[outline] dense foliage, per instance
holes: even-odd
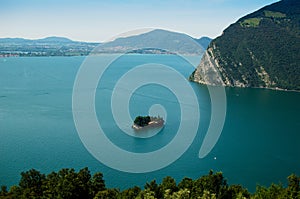
[[[220,72],[225,82],[228,77],[231,86],[240,82],[249,87],[264,87],[300,90],[300,0],[282,0],[259,10],[240,19],[225,30],[222,35],[211,42],[209,48],[211,48],[215,57],[222,68]]]
[[[151,120],[150,116],[137,116],[134,121],[134,125],[135,124],[142,127],[147,126]]]
[[[210,199],[228,199],[235,198],[240,199],[244,198],[259,199],[274,199],[278,198],[295,199],[300,198],[300,178],[293,174],[288,177],[288,186],[284,187],[280,184],[273,184],[268,188],[262,186],[258,186],[254,194],[249,193],[245,188],[240,185],[228,185],[221,172],[214,173],[211,171],[206,175],[194,180],[186,177],[177,184],[175,180],[169,176],[165,177],[160,184],[154,180],[146,183],[143,190],[137,186],[121,191],[119,188],[106,188],[102,173],[95,173],[92,177],[87,167],[77,172],[73,169],[63,169],[58,172],[53,172],[47,175],[41,173],[34,169],[21,173],[21,178],[18,186],[12,186],[8,191],[6,186],[2,186],[0,192],[0,199],[12,199],[10,198],[38,199],[50,198],[61,199],[148,199],[162,198],[169,199],[187,199],[191,198]]]

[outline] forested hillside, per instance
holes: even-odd
[[[294,90],[300,90],[300,1],[296,0],[282,0],[259,10],[240,19],[235,23],[226,28],[222,35],[211,42],[201,63],[195,72],[192,74],[190,79],[196,82],[208,84],[217,84],[207,79],[207,67],[214,67],[219,73],[223,81],[221,84],[228,86],[251,87],[261,87]],[[206,63],[209,59],[209,64]]]

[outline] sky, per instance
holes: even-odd
[[[107,1],[95,0],[0,0],[0,38],[5,38],[9,37],[14,38],[19,37],[31,39],[43,38],[50,36],[57,36],[66,37],[76,41],[105,42],[116,36],[125,32],[146,28],[156,28],[185,33],[193,37],[198,38],[205,36],[214,38],[222,34],[223,30],[241,17],[267,5],[279,1],[277,0],[173,0],[111,0]]]

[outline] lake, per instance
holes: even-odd
[[[99,161],[89,152],[81,140],[76,128],[73,117],[72,104],[73,87],[77,73],[85,57],[50,57],[0,58],[0,185],[6,185],[10,186],[19,182],[20,172],[34,168],[46,173],[64,168],[72,168],[79,169],[87,166],[92,172],[101,171],[108,187],[118,187],[122,189],[137,185],[142,187],[148,181],[155,179],[159,182],[167,175],[174,177],[178,183],[184,177],[196,178],[208,173],[210,169],[223,172],[229,183],[241,184],[253,192],[257,184],[269,186],[271,182],[279,182],[286,183],[286,177],[292,173],[300,174],[299,148],[300,130],[300,93],[250,88],[225,88],[227,109],[224,127],[217,143],[207,156],[200,159],[198,154],[210,122],[211,110],[211,100],[206,86],[193,83],[188,83],[196,97],[199,105],[200,120],[196,120],[193,116],[194,112],[181,118],[180,102],[177,98],[186,92],[182,89],[175,93],[166,86],[160,86],[155,81],[148,85],[143,85],[132,91],[128,90],[128,85],[117,81],[125,74],[134,67],[151,63],[160,64],[158,68],[165,65],[177,71],[186,79],[193,71],[193,67],[185,60],[180,57],[172,55],[123,55],[110,65],[101,78],[95,92],[95,111],[98,121],[109,140],[123,150],[141,154],[159,150],[176,138],[176,133],[182,121],[191,126],[191,132],[185,128],[187,137],[192,133],[194,124],[198,123],[197,133],[187,149],[178,159],[165,167],[144,173],[131,173],[114,169]],[[120,96],[131,94],[127,107],[118,107],[118,103],[123,104],[123,98],[116,97],[116,113],[129,111],[129,115],[133,118],[138,115],[147,115],[153,105],[161,104],[167,114],[165,127],[156,134],[146,138],[135,136],[128,122],[119,118],[119,127],[115,121],[115,116],[112,112],[111,100],[116,82],[118,82]],[[148,70],[146,76],[164,80],[176,86],[181,86],[172,76],[164,75]],[[100,66],[110,60],[110,55],[104,55],[97,60]],[[113,158],[115,154],[103,150],[102,152]],[[137,79],[142,80],[139,76],[129,76],[133,82]],[[194,62],[199,62],[198,57],[187,57]],[[124,165],[126,160],[120,159],[119,165]],[[194,104],[189,104],[194,110],[199,107]],[[122,128],[127,128],[129,134],[123,133]],[[163,161],[160,156],[152,162]],[[88,139],[96,139],[98,135],[92,136]],[[99,139],[100,144],[104,141]]]

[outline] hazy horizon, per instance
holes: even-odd
[[[145,30],[141,29],[142,30],[135,30],[123,33],[120,34],[113,37],[109,40],[104,41],[107,42],[109,42],[114,40],[118,38],[124,38],[128,37],[142,34],[153,31],[154,30],[159,30],[170,31],[176,33],[185,34],[189,36],[191,36],[187,34],[182,32],[177,32],[172,30],[158,29],[150,29]],[[101,42],[93,41],[75,40],[72,39],[68,37],[57,35],[49,35],[49,36],[37,38],[33,38],[15,37],[0,37],[0,39],[17,39],[34,40],[38,40],[50,38],[59,38],[70,39],[71,41],[78,42],[82,42],[99,43],[103,43]],[[201,36],[199,37],[193,37],[191,38],[197,39],[204,38],[208,38],[213,39],[213,38],[206,36]]]
[[[0,33],[0,38],[15,38],[38,39],[51,36],[64,37],[77,41],[98,42],[103,42],[109,40],[115,36],[125,32],[143,28],[163,29],[176,32],[184,33],[192,37],[197,38],[205,36],[212,38],[219,36],[226,27],[233,23],[241,17],[276,1],[277,0],[255,0],[247,2],[235,0],[197,0],[184,1],[180,0],[170,1],[171,0],[161,1],[156,0],[149,2],[143,2],[135,0],[129,0],[125,1],[115,0],[107,2],[92,0],[82,2],[78,0],[73,1],[67,0],[63,1],[53,0],[40,1],[30,0],[26,1],[16,0],[11,1],[3,2],[0,8],[0,13],[1,19],[0,26],[3,27]]]

